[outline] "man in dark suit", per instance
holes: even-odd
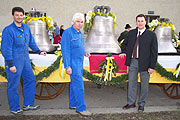
[[[118,39],[119,44],[122,40],[124,40],[127,35],[127,33],[131,30],[131,26],[128,24],[126,24],[125,29],[120,35]]]
[[[124,106],[123,109],[127,109],[131,108],[136,107],[137,84],[138,77],[138,73],[140,73],[141,86],[140,89],[140,94],[138,102],[138,109],[139,113],[144,111],[145,99],[147,98],[148,94],[148,90],[150,74],[152,74],[154,71],[156,65],[158,53],[158,49],[157,38],[155,33],[149,30],[147,30],[145,26],[146,24],[145,16],[143,14],[139,14],[136,18],[136,22],[137,28],[132,30],[128,32],[127,36],[121,46],[122,52],[119,56],[121,57],[125,57],[126,55],[126,60],[125,65],[129,66],[128,86],[128,96],[127,105]]]

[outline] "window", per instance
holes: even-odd
[[[152,20],[160,18],[160,16],[158,15],[146,15],[145,14],[147,23],[150,23]]]

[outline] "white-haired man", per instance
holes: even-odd
[[[69,108],[72,109],[76,109],[76,112],[84,116],[88,116],[92,114],[90,112],[86,110],[86,105],[84,99],[84,93],[83,74],[83,61],[84,55],[89,58],[90,54],[85,52],[84,49],[85,44],[82,33],[80,29],[83,27],[84,23],[84,15],[81,13],[75,13],[72,19],[72,23],[73,25],[64,31],[62,36],[61,43],[61,48],[63,58],[64,66],[66,69],[66,73],[70,75],[71,80],[69,90]]]

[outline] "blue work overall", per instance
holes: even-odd
[[[3,30],[2,35],[1,51],[3,56],[5,60],[6,73],[8,82],[8,93],[9,107],[10,111],[12,111],[20,109],[19,100],[18,88],[20,81],[20,77],[22,76],[24,83],[23,81],[23,85],[24,105],[33,105],[34,103],[34,99],[36,84],[36,79],[32,70],[32,69],[29,56],[28,48],[30,47],[34,52],[39,53],[40,53],[40,51],[36,44],[34,39],[31,33],[30,29],[27,25],[22,23],[22,27],[17,27],[14,22],[8,26]],[[16,68],[16,73],[12,73],[9,68],[13,66],[17,67]]]
[[[70,76],[71,79],[69,91],[69,107],[76,107],[76,111],[83,112],[81,111],[86,111],[86,107],[84,99],[84,92],[83,73],[83,65],[84,53],[85,53],[84,49],[84,45],[85,45],[83,37],[81,31],[76,31],[72,25],[70,28],[66,29],[63,33],[61,41],[61,48],[63,59],[64,64],[65,68],[72,68],[72,73]]]

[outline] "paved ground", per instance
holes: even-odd
[[[121,85],[115,86],[101,86],[101,88],[97,88],[99,87],[94,83],[90,82],[85,82],[85,99],[87,107],[88,108],[86,109],[95,114],[102,113],[126,113],[137,112],[137,108],[135,108],[128,110],[122,110],[122,105],[123,107],[126,103],[127,97],[127,92],[126,83],[122,83]],[[73,110],[69,110],[68,107],[68,82],[63,93],[54,99],[50,100],[35,100],[35,103],[40,105],[41,106],[40,110],[27,112],[24,112],[25,115],[42,115],[63,114],[75,114],[77,113]],[[168,111],[177,110],[178,105],[176,104],[180,102],[180,100],[176,99],[172,99],[166,96],[163,91],[159,86],[151,84],[150,87],[149,91],[149,95],[147,99],[145,108],[145,112],[151,112]],[[0,83],[0,116],[4,116],[11,115],[9,112],[8,108],[7,91],[7,83]],[[23,101],[21,87],[19,87],[20,99],[20,103],[22,107]]]

